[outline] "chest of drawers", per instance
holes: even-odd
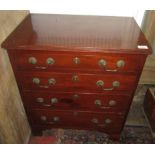
[[[53,128],[64,128],[81,129],[96,130],[104,132],[114,138],[118,138],[124,125],[137,84],[147,56],[152,51],[144,36],[133,18],[125,17],[112,17],[90,16],[60,15],[53,15],[29,14],[23,21],[8,37],[3,43],[2,47],[7,49],[16,79],[32,131],[34,134],[38,134],[43,130]]]

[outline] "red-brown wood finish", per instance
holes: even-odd
[[[43,129],[58,128],[85,129],[102,131],[109,134],[113,138],[119,138],[126,119],[133,96],[144,64],[146,59],[147,55],[151,53],[151,48],[140,29],[133,18],[127,17],[89,16],[63,15],[29,14],[24,20],[8,37],[3,43],[2,47],[7,49],[20,92],[31,127],[33,134],[39,134]],[[96,82],[102,80],[104,86],[98,86]],[[120,86],[115,87],[112,83],[118,81]],[[35,84],[33,78],[39,78],[39,83]],[[123,65],[119,67],[118,62],[119,60],[123,61]],[[49,83],[49,79],[55,79],[54,84]],[[52,64],[47,63],[48,58],[52,59]],[[147,47],[144,49],[138,47],[142,45]],[[29,60],[33,57],[33,63]]]
[[[21,51],[17,51],[19,52],[16,52],[15,59],[18,71],[19,70],[33,70],[40,71],[42,70],[47,71],[51,70],[53,71],[57,70],[64,71],[73,71],[77,70],[79,72],[93,72],[91,71],[103,73],[104,72],[110,72],[108,73],[115,72],[130,72],[134,73],[138,71],[142,68],[142,61],[142,57],[139,55],[127,54],[129,55],[123,54],[103,54],[98,52],[94,53],[82,52],[67,52],[60,53],[53,51],[52,52],[52,53],[48,51],[23,51],[21,55]],[[122,67],[117,67],[117,63],[120,59],[121,60],[125,61],[125,65]],[[28,61],[30,57],[34,57],[37,61],[36,64],[32,64]],[[52,64],[48,65],[46,62],[48,58],[53,58],[55,62]],[[101,61],[102,59],[106,61],[107,64],[105,66],[101,66],[99,63],[100,59]],[[79,59],[79,63],[78,64],[74,63],[74,62],[75,57]],[[139,62],[140,60],[140,63],[136,63]]]
[[[84,128],[95,129],[105,130],[104,129],[108,130],[113,131],[116,133],[117,133],[121,130],[123,119],[123,115],[112,113],[98,113],[86,111],[80,111],[74,110],[70,111],[46,110],[32,110],[34,111],[30,111],[31,118],[30,121],[35,125],[49,125],[55,127],[62,127],[64,126],[69,128],[72,126]]]
[[[98,93],[81,93],[77,92],[73,93],[65,92],[67,93],[63,93],[57,92],[59,93],[54,92],[54,93],[48,91],[47,90],[45,94],[44,91],[24,91],[24,99],[26,102],[25,106],[31,109],[51,109],[70,110],[88,110],[96,112],[113,111],[117,112],[124,113],[127,108],[128,108],[128,104],[130,96],[126,94],[122,93],[113,95],[115,94],[112,93],[110,94]],[[44,101],[40,102],[38,101],[38,98],[40,98]],[[52,99],[57,99],[57,102],[52,102]]]
[[[66,73],[46,72],[32,72],[28,71],[30,72],[19,72],[20,79],[19,81],[23,89],[28,90],[28,89],[41,90],[50,90],[51,92],[60,90],[65,91],[75,91],[73,90],[82,91],[88,91],[86,92],[92,91],[96,91],[100,92],[107,91],[119,91],[117,90],[126,91],[130,91],[134,88],[136,80],[136,76],[134,75],[123,75],[123,76],[119,74],[85,74],[73,72],[74,73]],[[116,87],[112,86],[115,81],[119,81],[120,86]],[[100,80],[104,82],[104,86],[98,86],[97,83]],[[35,84],[33,81],[36,77],[38,80],[39,78],[40,82],[39,84]],[[55,79],[55,84],[49,84],[49,79]],[[77,77],[77,80],[74,81],[74,77]]]
[[[76,50],[93,51],[99,51],[109,53],[108,49],[114,53],[130,53],[134,54],[138,53],[143,54],[148,54],[151,50],[151,49],[142,32],[139,28],[134,19],[130,17],[119,17],[97,16],[91,16],[59,15],[51,15],[35,14],[31,14],[25,18],[25,19],[17,28],[6,40],[1,46],[10,49],[31,49],[40,50],[38,49],[44,50],[48,49],[49,50],[67,50],[65,49],[72,51]],[[149,49],[138,49],[137,46],[140,45],[147,45]]]

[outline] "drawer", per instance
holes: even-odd
[[[82,110],[103,111],[114,111],[123,112],[128,108],[130,96],[125,94],[113,94],[85,93],[52,93],[49,91],[26,91],[22,93],[24,94],[25,106],[31,109],[41,108],[44,109],[51,109],[64,110],[62,109],[71,110],[77,109]]]
[[[136,76],[132,75],[111,74],[92,74],[66,73],[45,72],[19,72],[18,76],[19,76],[20,83],[23,89],[45,90],[49,90],[52,92],[57,90],[62,91],[78,91],[76,90],[85,91],[100,91],[98,92],[107,91],[120,90],[124,91],[126,90],[128,91],[133,90],[136,80]]]
[[[72,128],[76,127],[87,128],[91,128],[98,129],[96,128],[103,129],[114,129],[115,132],[121,128],[124,120],[124,116],[122,115],[117,114],[113,113],[98,113],[79,111],[66,111],[42,110],[34,110],[30,112],[29,111],[29,116],[31,124],[36,125],[50,125],[53,127],[72,127]]]
[[[71,52],[73,53],[66,52],[58,54],[58,52],[36,51],[19,51],[21,52],[16,52],[15,57],[15,62],[19,70],[27,69],[36,70],[69,70],[90,71],[92,72],[93,70],[96,71],[105,72],[103,71],[110,72],[136,72],[141,69],[143,63],[141,63],[141,57],[137,55],[123,54],[112,54],[108,53],[102,54],[93,52],[89,53],[79,52]],[[136,62],[138,61],[139,63]]]

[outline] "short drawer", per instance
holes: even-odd
[[[38,70],[70,70],[87,71],[91,71],[110,72],[136,72],[141,69],[141,68],[143,64],[140,56],[136,55],[124,54],[114,54],[106,53],[102,54],[93,52],[89,53],[79,52],[65,52],[61,53],[57,52],[39,51],[19,51],[21,52],[16,52],[15,57],[15,61],[17,68],[17,69],[21,70],[25,69]],[[139,63],[136,62],[138,61]]]
[[[34,110],[30,112],[29,111],[29,116],[31,124],[36,125],[50,125],[53,127],[66,127],[64,126],[73,127],[79,127],[83,128],[83,127],[87,128],[91,128],[98,129],[96,128],[105,129],[114,129],[114,131],[120,130],[120,126],[121,128],[124,120],[124,117],[125,116],[114,113],[96,113],[92,112],[76,111],[63,111],[45,110]]]
[[[124,112],[129,106],[129,102],[130,96],[125,94],[113,94],[85,93],[77,93],[79,92],[73,93],[66,92],[64,93],[52,93],[49,91],[25,91],[23,92],[24,96],[25,106],[31,109],[41,108],[44,109],[54,109],[61,110],[59,109],[73,110],[77,109],[82,110],[102,111],[113,111]]]
[[[98,92],[107,91],[119,90],[126,91],[130,91],[134,88],[136,80],[136,76],[132,75],[111,74],[89,74],[69,73],[65,73],[45,72],[19,72],[18,76],[19,76],[20,83],[23,89],[45,90],[56,91],[56,90],[63,91],[78,91],[76,90],[83,91],[100,91]]]

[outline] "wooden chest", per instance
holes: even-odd
[[[58,128],[67,128],[96,130],[104,132],[115,138],[119,136],[123,127],[141,72],[147,56],[152,51],[143,34],[136,23],[133,18],[125,17],[82,16],[68,15],[55,15],[29,14],[24,20],[7,38],[1,46],[7,49],[20,92],[31,127],[34,134],[39,134],[43,129]]]

